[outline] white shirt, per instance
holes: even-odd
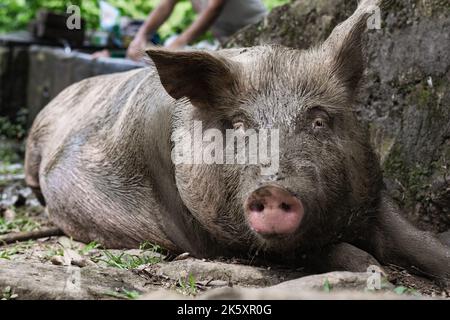
[[[259,21],[267,14],[267,10],[261,0],[226,0],[221,13],[211,28],[213,35],[221,41],[230,36],[240,29],[250,24],[253,24]],[[200,12],[206,9],[209,0],[191,0],[194,7],[197,12]]]

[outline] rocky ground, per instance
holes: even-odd
[[[387,275],[383,278],[381,291],[367,290],[368,273],[336,272],[318,275],[307,275],[300,269],[287,269],[276,266],[258,265],[253,261],[215,260],[195,259],[186,254],[175,257],[149,243],[143,243],[139,249],[129,250],[105,250],[96,242],[85,244],[77,242],[59,233],[49,220],[47,213],[23,182],[23,168],[21,164],[9,164],[2,162],[0,169],[0,299],[170,299],[174,298],[189,299],[316,299],[400,299],[444,298],[450,295],[428,280],[410,274],[394,266],[386,266]],[[21,241],[13,241],[18,234]]]

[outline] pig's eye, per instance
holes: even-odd
[[[244,123],[242,121],[238,121],[234,123],[233,122],[233,126],[234,130],[244,130]]]
[[[321,118],[316,118],[313,123],[313,129],[321,129],[321,128],[325,127],[325,120]]]

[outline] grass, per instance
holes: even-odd
[[[9,161],[0,161],[0,174],[5,175],[9,174],[13,175],[16,174],[20,174],[24,173],[24,168],[21,166],[13,166],[13,164]]]
[[[19,140],[24,138],[26,133],[25,125],[21,123],[14,123],[5,117],[0,117],[0,136],[10,139],[15,139]]]
[[[157,252],[161,252],[161,247],[158,245],[153,244],[147,241],[146,241],[141,244],[140,243],[139,249],[142,251],[151,251],[156,253]]]
[[[122,288],[117,292],[106,292],[105,294],[109,296],[121,299],[134,300],[138,299],[140,297],[140,293],[136,291],[132,290],[128,290],[124,288]]]
[[[55,256],[64,256],[64,252],[65,248],[69,248],[73,250],[76,250],[72,238],[69,238],[69,243],[65,245],[64,245],[60,243],[57,244],[61,247],[59,248],[55,248],[50,246],[46,246],[47,249],[46,254],[46,259],[50,259]],[[93,250],[98,248],[102,246],[98,243],[99,242],[93,241],[88,244],[84,245],[84,247],[80,249],[78,249],[78,253],[81,255],[86,255]]]
[[[0,235],[3,234],[14,232],[27,232],[32,231],[40,227],[39,223],[36,222],[29,218],[25,216],[23,216],[15,219],[11,221],[5,221],[5,219],[0,217]]]
[[[1,296],[1,300],[13,300],[17,298],[18,296],[19,295],[15,294],[13,289],[9,286],[8,286],[2,291]]]
[[[326,278],[323,285],[323,291],[328,293],[331,292],[332,288],[332,286],[329,281],[328,278]]]
[[[107,250],[102,251],[107,259],[101,259],[98,261],[103,261],[109,266],[127,270],[130,269],[134,269],[142,265],[149,264],[154,264],[159,262],[160,260],[159,258],[148,256],[142,256],[126,254],[125,252],[116,255]]]
[[[393,289],[394,293],[398,294],[399,295],[409,295],[420,296],[421,294],[416,290],[412,288],[410,288],[403,286],[397,286],[397,287]]]
[[[0,162],[11,163],[21,162],[23,160],[19,154],[23,146],[22,142],[26,134],[26,114],[24,113],[25,109],[21,109],[18,113],[17,119],[13,121],[5,117],[0,117]],[[12,141],[15,141],[15,143],[11,144]],[[5,173],[11,173],[10,171]]]
[[[9,146],[1,146],[0,144],[0,160],[4,163],[18,163],[24,160],[21,158],[23,157],[19,156],[18,152],[11,147]],[[11,172],[6,169],[4,169],[5,173],[9,173]]]
[[[47,259],[51,259],[54,256],[64,256],[64,249],[62,248],[54,249],[56,248],[51,248],[46,251],[46,257]]]
[[[181,289],[181,293],[185,294],[186,295],[195,295],[198,293],[196,281],[195,277],[191,274],[190,273],[188,277],[180,277],[178,281],[178,285]]]
[[[82,249],[78,250],[79,254],[84,255],[86,255],[93,250],[98,248],[102,245],[95,241],[93,241],[83,247]]]
[[[127,270],[130,269],[134,269],[142,265],[151,264],[155,264],[161,262],[161,257],[158,255],[161,250],[160,246],[154,245],[147,242],[141,244],[140,249],[142,251],[142,255],[133,255],[123,252],[116,254],[108,250],[102,250],[105,257],[104,259],[98,259],[98,261],[104,262],[109,266]]]
[[[12,258],[10,257],[17,253],[17,251],[10,249],[6,249],[1,251],[0,252],[0,259],[4,259],[9,260]]]
[[[2,250],[0,250],[0,259],[3,259],[10,260],[12,256],[23,253],[32,246],[34,242],[33,240],[29,240],[29,241],[22,243],[16,245],[12,247],[8,247]]]

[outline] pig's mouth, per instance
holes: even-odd
[[[253,232],[266,240],[270,240],[281,239],[292,236],[298,229],[304,216],[304,207],[301,201],[295,196],[283,187],[275,185],[267,185],[256,190],[248,196],[244,203],[244,210],[248,225]]]

